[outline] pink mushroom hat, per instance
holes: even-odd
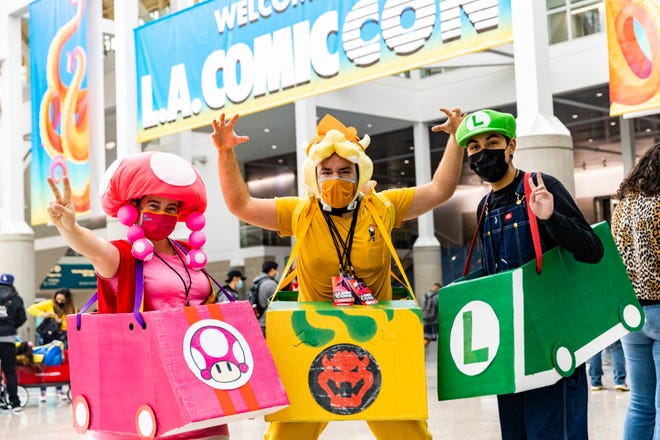
[[[128,227],[127,238],[133,245],[132,252],[135,257],[141,260],[149,260],[153,255],[153,243],[145,237],[142,228],[138,223],[139,215],[137,209],[130,203],[147,195],[155,195],[180,201],[178,222],[185,222],[187,227],[192,231],[189,237],[189,241],[192,248],[187,255],[188,265],[194,269],[201,269],[206,265],[207,256],[201,249],[207,238],[202,231],[206,222],[204,214],[207,204],[206,188],[201,175],[189,162],[172,153],[151,151],[136,154],[116,160],[106,171],[102,180],[100,194],[102,207],[106,214],[117,219]]]

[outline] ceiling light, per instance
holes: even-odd
[[[269,133],[270,131],[270,129],[269,128],[265,128],[262,130],[266,133]]]
[[[646,132],[651,132],[651,129],[650,128],[646,128],[645,131]]]
[[[281,164],[284,163],[284,159],[280,158],[276,161]]]
[[[404,164],[409,164],[410,162],[410,160],[409,159],[405,159],[404,162]]]
[[[590,142],[593,142],[593,138],[589,138],[588,141],[588,142],[592,143]]]
[[[612,121],[608,124],[611,126],[615,126],[616,125],[616,121]]]
[[[596,95],[596,97],[602,97],[603,95],[603,93],[601,92],[597,92]]]
[[[371,123],[367,123],[367,128],[372,128],[373,125]]]
[[[411,145],[409,148],[410,151],[413,151],[414,150],[414,146]]]
[[[291,172],[288,172],[276,175],[258,179],[259,180],[253,180],[247,181],[247,185],[250,191],[261,191],[265,189],[280,188],[285,188],[291,185],[295,178],[295,174]]]
[[[273,150],[278,148],[277,145],[272,145],[271,147]]]
[[[401,171],[400,174],[402,176],[403,176],[407,173],[405,171]]]
[[[573,114],[572,117],[572,119],[577,119],[579,117],[578,114]]]

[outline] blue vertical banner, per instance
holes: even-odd
[[[45,178],[50,177],[59,183],[64,176],[68,176],[72,186],[72,199],[76,212],[80,214],[88,213],[90,208],[89,195],[89,132],[87,104],[87,22],[86,0],[37,0],[29,5],[30,84],[32,117],[31,174],[31,225],[43,224],[49,220],[45,209],[53,197]]]

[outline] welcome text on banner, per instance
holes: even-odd
[[[510,0],[306,0],[240,0],[205,2],[135,29],[137,74],[138,140],[143,141],[208,124],[218,112],[249,114],[311,96],[368,81],[460,55],[486,49],[512,40],[511,8]]]

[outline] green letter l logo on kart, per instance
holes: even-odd
[[[488,347],[479,348],[474,350],[472,332],[473,328],[472,311],[467,311],[463,313],[463,323],[464,345],[463,349],[464,353],[464,363],[469,364],[488,361]]]
[[[459,371],[468,376],[475,376],[486,370],[496,357],[500,343],[500,327],[499,320],[492,306],[484,301],[475,300],[467,303],[455,314],[449,337],[449,346],[452,360]]]

